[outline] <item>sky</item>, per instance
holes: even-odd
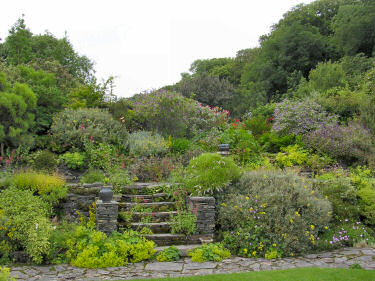
[[[197,59],[206,59],[218,57],[235,57],[237,51],[258,46],[258,40],[261,35],[269,33],[270,27],[281,19],[283,14],[296,5],[302,3],[309,4],[312,0],[169,0],[108,0],[104,1],[68,0],[62,1],[32,0],[14,0],[1,3],[0,38],[5,39],[11,26],[24,14],[26,26],[35,34],[42,34],[48,31],[58,38],[62,38],[66,33],[75,50],[81,55],[85,55],[95,63],[96,75],[99,81],[115,75],[115,94],[120,97],[129,97],[135,94],[179,82],[182,72],[188,72],[192,62]]]

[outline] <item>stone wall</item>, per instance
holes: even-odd
[[[96,217],[97,229],[107,234],[108,235],[112,233],[113,231],[117,230],[118,206],[118,202],[112,200],[111,202],[103,202],[102,200],[98,200],[96,204]]]
[[[197,215],[197,219],[196,223],[197,227],[197,232],[200,234],[214,234],[215,226],[215,197],[187,197],[187,203],[190,209]]]
[[[76,220],[80,217],[78,216],[77,211],[88,218],[89,212],[89,206],[91,206],[93,202],[98,199],[99,192],[103,186],[103,183],[99,183],[87,184],[69,184],[69,192],[66,198],[60,203],[60,207],[62,211],[64,216],[69,220]]]

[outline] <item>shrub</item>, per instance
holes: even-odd
[[[328,179],[323,181],[324,177],[319,177],[315,185],[319,192],[327,198],[331,202],[333,210],[332,217],[335,223],[337,223],[347,218],[351,220],[355,220],[359,218],[360,213],[359,204],[356,188],[352,185],[350,179],[346,177],[339,176]]]
[[[154,247],[155,245],[153,241],[149,241],[135,231],[127,231],[121,234],[114,231],[111,236],[107,237],[104,233],[82,226],[79,226],[72,237],[67,242],[69,248],[67,252],[67,256],[71,265],[79,267],[95,268],[124,266],[126,263],[130,262],[134,263],[151,258],[155,252]]]
[[[230,252],[226,249],[224,247],[221,243],[211,243],[209,244],[204,244],[193,250],[189,252],[188,251],[188,255],[192,257],[191,258],[193,262],[199,262],[214,261],[219,262],[223,260],[224,259],[230,258]]]
[[[238,183],[228,192],[229,194],[219,210],[219,222],[223,230],[227,232],[224,241],[225,245],[233,253],[244,256],[272,256],[272,252],[277,251],[277,255],[286,255],[306,252],[313,248],[318,234],[328,223],[331,217],[331,206],[328,200],[322,199],[318,192],[312,189],[311,184],[293,174],[274,171],[259,171],[250,171],[243,175]]]
[[[16,281],[16,278],[10,277],[10,268],[6,267],[0,267],[0,281]]]
[[[130,134],[129,139],[129,152],[137,157],[141,156],[145,157],[152,156],[157,156],[165,154],[168,150],[168,144],[163,137],[158,134],[145,131],[138,131]]]
[[[254,116],[244,121],[245,127],[245,129],[250,130],[254,136],[258,137],[259,136],[265,133],[270,132],[271,128],[272,128],[272,124],[270,123],[268,118],[263,116]]]
[[[30,155],[31,161],[30,161],[33,168],[38,171],[52,172],[55,171],[58,163],[57,160],[57,156],[51,152],[47,150],[40,150]]]
[[[320,128],[303,138],[303,142],[309,147],[320,153],[324,153],[347,165],[358,164],[373,164],[374,158],[373,138],[371,134],[357,122],[351,122],[347,125],[326,126]]]
[[[307,133],[323,126],[323,125],[327,126],[332,125],[337,123],[337,117],[334,115],[329,115],[324,111],[322,109],[320,105],[314,102],[310,101],[293,101],[285,100],[282,102],[277,104],[275,109],[274,116],[274,121],[273,125],[272,130],[284,134],[303,135]]]
[[[163,250],[157,254],[156,259],[157,261],[162,262],[169,262],[176,261],[180,260],[182,254],[180,250],[175,247],[171,246]]]
[[[67,260],[66,252],[69,248],[67,242],[74,234],[78,225],[74,223],[61,222],[63,223],[59,225],[52,231],[49,241],[50,245],[48,253],[46,257],[46,260],[51,263],[55,264],[68,263],[68,258]]]
[[[57,204],[59,200],[65,198],[67,194],[67,188],[65,185],[65,180],[57,174],[51,175],[45,174],[40,172],[28,171],[23,172],[19,172],[13,175],[10,180],[12,185],[21,190],[30,190],[35,193],[40,195],[44,200],[53,204]]]
[[[85,141],[90,140],[96,143],[106,143],[110,145],[113,145],[120,150],[123,150],[127,148],[128,140],[128,134],[124,123],[114,120],[108,112],[100,109],[79,109],[75,110],[67,109],[55,115],[51,128],[52,140],[52,147],[54,151],[60,152],[64,152],[74,148],[83,150]]]
[[[295,144],[296,145],[286,147],[282,147],[280,152],[276,155],[276,161],[279,165],[282,168],[287,167],[291,167],[297,165],[301,165],[305,164],[309,156],[309,153],[301,147],[299,145]]]
[[[347,247],[352,247],[359,243],[363,243],[367,245],[375,244],[374,233],[372,229],[362,225],[360,221],[356,221],[352,222],[347,219],[346,220],[332,228],[327,227],[323,234],[322,234],[318,243],[317,247],[322,250],[330,250],[338,248]]]
[[[171,233],[174,234],[176,233],[188,235],[194,234],[196,230],[196,222],[197,218],[196,215],[189,211],[184,211],[180,210],[175,216],[171,215],[171,220],[170,224],[171,228]]]
[[[51,212],[51,206],[38,197],[34,196],[30,190],[20,190],[13,188],[4,190],[0,194],[0,204],[3,215],[8,219],[8,223],[4,226],[7,230],[7,235],[14,250],[20,249],[24,249],[34,262],[40,264],[43,260],[43,255],[47,254],[49,249],[49,238],[51,234],[52,226],[47,217]]]
[[[112,169],[114,170],[110,172],[108,176],[108,183],[113,186],[113,191],[116,193],[120,193],[122,192],[122,188],[132,183],[132,181],[130,178],[129,172],[128,171],[124,169],[119,168],[117,169]]]
[[[280,135],[275,133],[276,132],[268,132],[270,133],[266,133],[259,137],[259,143],[262,145],[264,150],[268,152],[275,153],[279,152],[282,146],[283,147],[284,147],[295,144],[296,141],[294,136],[293,135],[289,135],[281,136]]]
[[[142,128],[146,130],[155,130],[165,137],[169,136],[176,137],[191,137],[197,135],[214,127],[220,126],[226,122],[229,113],[216,107],[212,108],[208,106],[203,106],[193,99],[186,98],[175,92],[159,91],[137,95],[132,98],[134,114],[132,118],[138,121]],[[127,122],[132,122],[132,120],[124,120]]]
[[[85,161],[86,159],[86,154],[84,153],[77,152],[69,153],[71,152],[66,152],[66,153],[60,156],[59,158],[63,160],[65,164],[69,169],[76,170],[82,170],[86,165]]]
[[[88,183],[103,182],[107,179],[106,178],[102,171],[98,170],[89,169],[81,178],[80,181],[82,183]]]
[[[230,144],[230,148],[235,160],[240,163],[244,164],[250,161],[252,157],[259,153],[260,149],[258,143],[255,139],[251,132],[243,128],[244,124],[240,123],[237,119],[236,122],[232,123],[230,127],[222,132],[218,139],[220,143]]]
[[[170,151],[175,154],[183,154],[189,150],[191,148],[192,144],[188,139],[184,138],[172,138],[171,140],[170,147]]]
[[[107,171],[116,163],[114,163],[116,159],[115,154],[115,148],[112,146],[108,144],[101,143],[97,144],[95,144],[91,142],[85,142],[85,150],[87,157],[88,162],[90,169],[101,169],[105,171]]]
[[[171,172],[175,169],[176,165],[173,159],[166,157],[162,158],[156,157],[149,158],[136,158],[130,166],[129,168],[132,178],[136,177],[140,181],[154,181],[159,182],[163,180],[167,179]]]
[[[232,182],[238,179],[240,175],[240,170],[231,158],[223,157],[216,153],[204,153],[197,157],[192,159],[186,169],[186,173],[184,179],[184,184],[192,194],[206,194],[221,190],[226,187]]]

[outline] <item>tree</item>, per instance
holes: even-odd
[[[34,122],[34,114],[32,113],[36,106],[37,98],[31,89],[25,84],[15,83],[13,87],[10,86],[4,73],[0,73],[0,135],[1,153],[4,154],[4,147],[13,147],[23,141],[32,126]]]
[[[375,1],[369,1],[365,4],[360,2],[352,5],[344,5],[340,7],[333,23],[334,31],[334,42],[343,50],[346,55],[352,56],[358,53],[363,53],[370,58],[374,54],[375,42]]]
[[[23,18],[20,18],[12,27],[9,31],[9,35],[6,39],[5,44],[6,45],[5,50],[7,51],[2,54],[5,58],[8,63],[15,65],[25,63],[29,61],[33,58],[31,43],[32,34],[29,29],[27,29]]]
[[[221,79],[217,76],[210,75],[206,73],[202,73],[202,74],[194,76],[190,78],[181,80],[180,89],[183,96],[188,97],[192,97],[202,103],[207,105],[214,106],[219,106],[224,108],[228,108],[229,101],[230,101],[234,94],[234,88],[230,82],[226,79]]]

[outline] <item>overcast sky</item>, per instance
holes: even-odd
[[[27,27],[35,34],[43,33],[47,30],[60,39],[66,31],[71,42],[78,53],[86,55],[95,62],[96,75],[99,79],[108,77],[112,75],[117,77],[115,81],[115,95],[127,97],[145,90],[155,89],[179,81],[181,72],[187,72],[193,60],[220,57],[234,57],[238,50],[257,46],[259,37],[269,32],[271,25],[278,22],[283,14],[299,3],[311,3],[313,0],[212,0],[132,0],[116,1],[112,0],[100,1],[67,0],[61,1],[23,0],[4,1],[1,5],[0,28],[0,38],[5,38],[11,26],[24,14]]]

